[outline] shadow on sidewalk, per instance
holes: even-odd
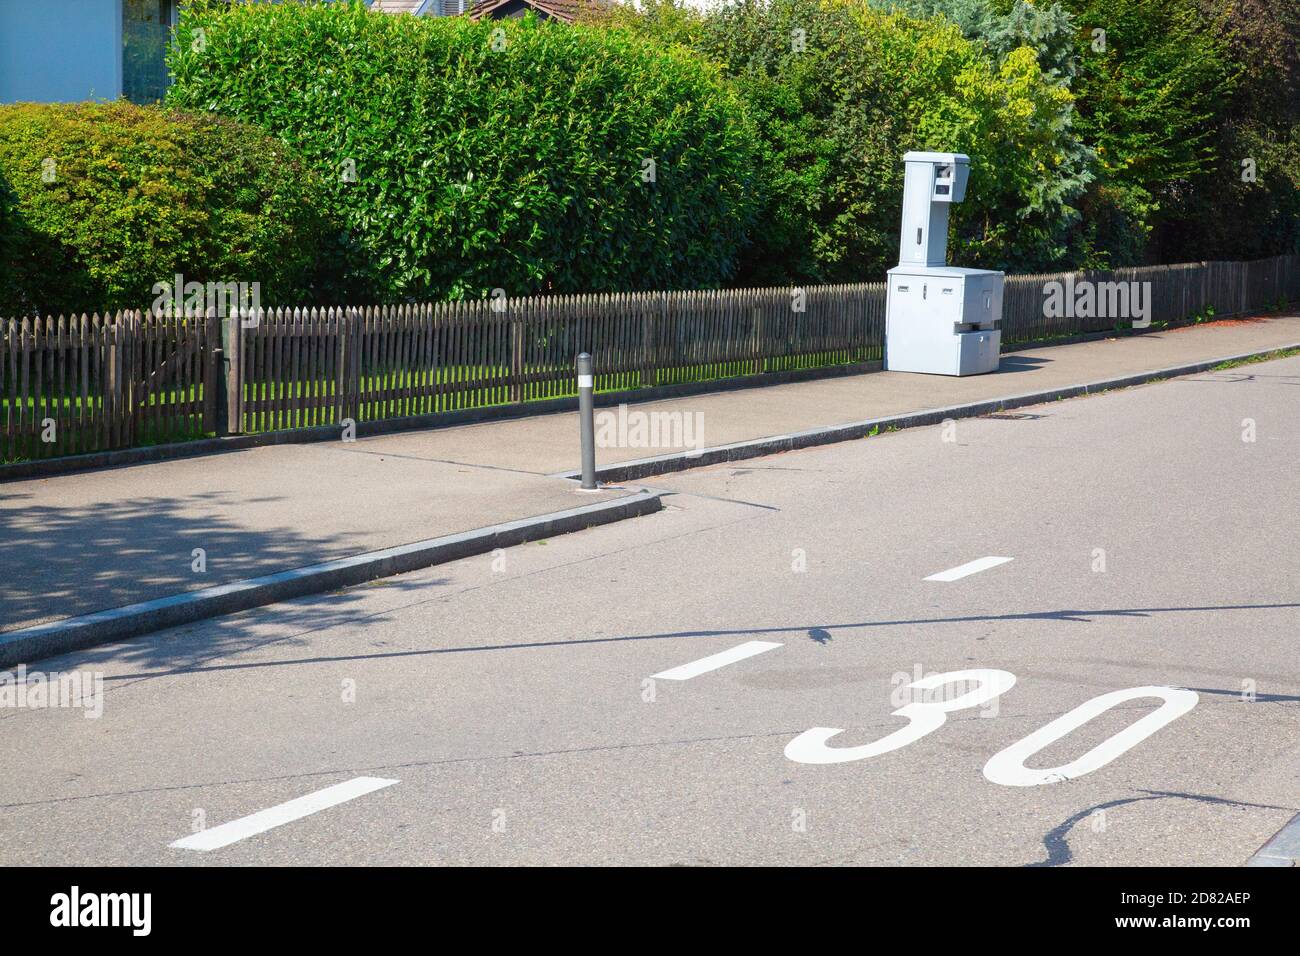
[[[356,553],[357,548],[347,535],[308,537],[289,527],[251,528],[239,526],[220,514],[245,499],[229,491],[179,497],[142,497],[82,507],[53,507],[23,502],[31,495],[7,496],[0,507],[0,632],[320,562]]]
[[[1053,360],[1036,356],[1030,356],[1013,353],[1001,355],[999,366],[994,374],[1002,374],[1035,371],[1044,365],[1051,364]]]

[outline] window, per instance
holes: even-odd
[[[123,0],[123,95],[134,103],[150,103],[162,100],[170,81],[165,62],[165,56],[175,18],[175,0]]]

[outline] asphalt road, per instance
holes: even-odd
[[[675,492],[665,512],[317,598],[304,599],[41,663],[43,670],[103,673],[103,716],[89,720],[76,708],[0,709],[0,864],[763,864],[1240,865],[1300,811],[1300,362],[1294,358],[1025,410],[650,480]],[[1043,729],[1096,698],[1131,688],[1156,688],[1095,715],[1034,753]],[[906,689],[918,677],[976,670],[983,673],[927,692]],[[751,655],[693,675],[688,665],[742,646]],[[984,558],[1011,558],[949,581],[925,579]]]

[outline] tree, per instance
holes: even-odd
[[[1148,246],[1155,228],[1181,200],[1203,186],[1216,167],[1215,145],[1221,109],[1233,92],[1235,77],[1222,37],[1192,0],[1061,0],[1077,24],[1078,75],[1071,84],[1078,106],[1080,132],[1098,157],[1098,178],[1084,199],[1083,241],[1090,265],[1128,265],[1160,257],[1160,245]]]
[[[623,8],[600,18],[608,28],[632,30],[692,49],[719,63],[755,117],[762,148],[759,190],[762,207],[737,281],[756,283],[860,281],[877,278],[897,260],[903,153],[914,148],[964,152],[975,159],[969,201],[954,210],[954,260],[1024,270],[1059,263],[1067,251],[1064,238],[1076,213],[1070,205],[1083,186],[1069,120],[1070,93],[1063,83],[1044,76],[1035,49],[1021,46],[994,57],[983,44],[967,41],[950,21],[875,10],[864,0],[738,0],[703,14],[669,4],[650,2],[642,13]]]

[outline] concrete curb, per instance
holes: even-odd
[[[1300,866],[1300,814],[1297,814],[1264,846],[1244,865],[1250,867],[1293,867]]]
[[[1078,385],[1068,386],[971,403],[829,426],[788,434],[598,466],[596,475],[604,481],[616,483],[721,463],[749,459],[809,447],[864,438],[882,431],[936,424],[948,419],[976,417],[1011,409],[1148,383],[1206,371],[1223,363],[1248,359],[1265,359],[1299,348],[1300,343],[1284,346]],[[566,471],[550,477],[573,479],[579,476],[578,471]]]
[[[641,491],[625,497],[436,538],[98,612],[0,634],[0,667],[6,667],[204,619],[353,585],[515,545],[659,511],[662,507],[659,492]]]

